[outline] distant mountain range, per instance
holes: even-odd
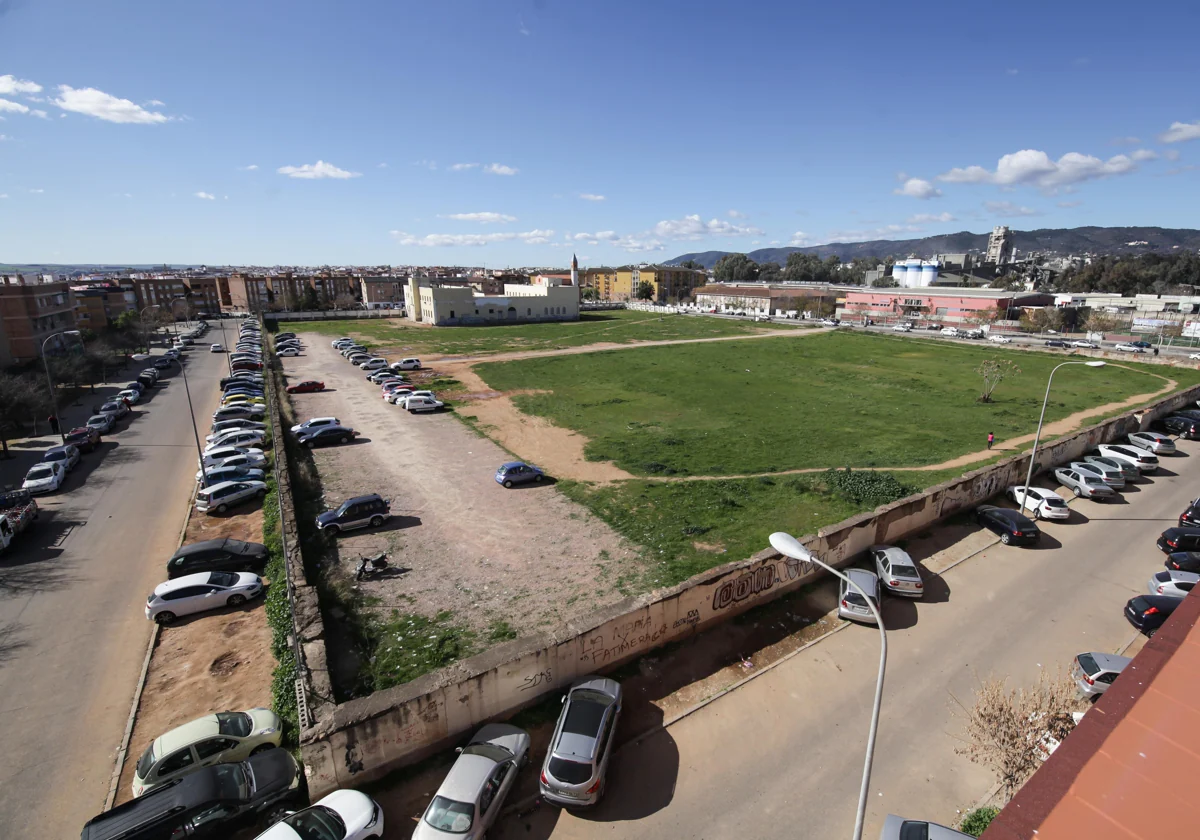
[[[1033,251],[1046,252],[1056,255],[1081,254],[1136,254],[1185,250],[1200,250],[1200,230],[1153,227],[1081,227],[1069,229],[1043,229],[1028,231],[1014,230],[1014,246],[1019,255]],[[938,253],[978,253],[986,251],[989,233],[962,232],[907,240],[877,240],[862,242],[836,243],[807,247],[764,248],[748,252],[748,256],[760,264],[773,261],[784,265],[789,254],[796,252],[815,254],[823,258],[834,255],[847,262],[857,257],[884,259],[890,256],[902,259],[911,256],[929,258]],[[710,269],[727,251],[707,251],[685,254],[668,261],[669,266],[691,259]]]
[[[117,265],[109,264],[0,264],[0,272],[4,273],[39,274],[47,274],[51,273],[70,276],[77,274],[87,274],[130,270],[134,271],[171,270],[198,268],[198,265],[166,264],[121,264]]]

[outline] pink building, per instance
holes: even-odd
[[[901,321],[923,321],[950,324],[971,322],[980,313],[995,313],[998,319],[1017,319],[1021,308],[1053,305],[1053,296],[1047,294],[1009,291],[994,289],[934,288],[880,288],[846,292],[844,308],[839,311],[839,316],[854,320],[869,318],[881,323]]]

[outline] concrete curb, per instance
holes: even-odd
[[[131,706],[120,747],[118,751],[108,793],[102,811],[107,813],[112,807],[116,796],[121,774],[128,754],[128,749],[145,685],[152,655],[160,637],[162,627],[155,621],[147,647],[136,688],[132,699]],[[177,549],[183,545],[192,510],[192,500],[189,496],[183,523],[177,542]]]
[[[1136,632],[1116,651],[1116,655],[1123,656],[1128,649],[1137,639],[1140,633]]]

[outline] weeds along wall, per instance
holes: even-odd
[[[606,671],[661,646],[696,633],[812,581],[824,572],[811,564],[789,559],[768,548],[748,559],[710,570],[671,588],[631,598],[549,632],[519,638],[411,682],[329,708],[302,735],[302,751],[312,797],[316,799],[337,788],[358,786],[452,744],[485,721],[505,718],[587,674]],[[851,518],[802,539],[807,548],[830,565],[845,566],[873,544],[893,542],[922,531],[947,516],[971,508],[1024,479],[1029,456],[1017,455],[900,501]],[[1127,413],[1041,446],[1037,458],[1039,472],[1080,456],[1095,445],[1147,428],[1151,421],[1200,397],[1200,385],[1140,410]]]

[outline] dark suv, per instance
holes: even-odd
[[[375,493],[346,500],[336,509],[319,514],[317,518],[317,528],[334,536],[344,530],[368,526],[378,527],[390,518],[390,502]]]
[[[620,714],[622,693],[620,684],[612,679],[591,675],[575,684],[563,699],[563,705],[539,779],[539,792],[544,799],[564,807],[595,805],[603,795],[606,771],[613,749],[615,728]]]
[[[1174,414],[1162,420],[1161,425],[1168,432],[1177,435],[1182,438],[1192,440],[1200,439],[1200,420],[1195,417],[1178,414]]]
[[[217,764],[175,779],[92,819],[82,829],[81,840],[177,840],[181,838],[228,838],[241,829],[269,823],[282,817],[286,810],[304,807],[300,790],[303,778],[297,763],[287,750],[271,749],[242,762]]]
[[[1156,542],[1157,547],[1166,554],[1181,552],[1200,551],[1200,527],[1173,527],[1164,531]]]
[[[186,545],[179,548],[167,562],[168,579],[195,573],[217,571],[262,573],[268,561],[268,553],[265,545],[228,538],[220,538]]]

